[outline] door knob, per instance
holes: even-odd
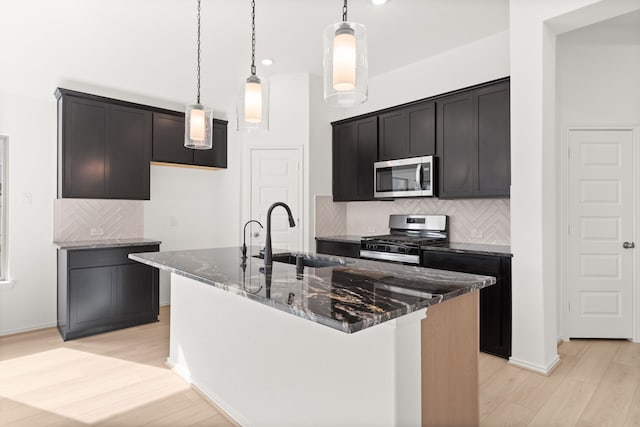
[[[634,242],[624,242],[623,244],[623,248],[626,249],[631,249],[635,247],[635,246]]]

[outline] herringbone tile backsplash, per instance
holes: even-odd
[[[132,238],[142,238],[144,231],[144,206],[142,201],[128,200],[75,199],[74,199],[55,199],[54,204],[54,241],[75,241]],[[91,228],[101,229],[103,234],[98,236],[91,236]]]
[[[403,199],[391,201],[332,203],[330,196],[317,196],[316,201],[316,236],[337,234],[364,235],[388,234],[388,219],[390,214],[445,214],[450,216],[450,241],[506,245],[510,245],[510,199],[485,199],[441,200],[434,198]],[[346,228],[345,233],[338,232],[342,229],[340,216],[344,208],[332,208],[325,204],[346,205]],[[335,222],[338,226],[331,232],[320,233],[332,228],[327,223]],[[321,229],[317,226],[322,223]],[[323,199],[319,204],[318,199]]]

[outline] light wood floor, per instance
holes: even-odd
[[[161,308],[160,322],[75,340],[64,343],[54,328],[0,338],[0,426],[139,426],[233,426],[233,424],[164,364],[168,354],[169,308]],[[624,341],[590,340],[576,340],[559,345],[562,362],[550,377],[546,377],[508,365],[501,359],[480,353],[480,414],[482,426],[640,426],[640,345]]]
[[[0,426],[84,426],[88,425],[111,426],[215,426],[225,427],[234,425],[165,365],[169,344],[169,307],[162,307],[159,322],[65,342],[54,328],[0,338]]]

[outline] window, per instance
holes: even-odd
[[[0,281],[4,281],[8,280],[7,270],[7,252],[6,213],[7,211],[6,204],[8,200],[6,193],[7,193],[6,180],[7,167],[8,137],[0,135]]]

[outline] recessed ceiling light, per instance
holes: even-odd
[[[387,1],[387,0],[371,0],[371,3],[374,5],[383,5],[388,2]]]
[[[261,63],[265,66],[270,66],[272,65],[274,61],[272,59],[266,58],[261,61]]]

